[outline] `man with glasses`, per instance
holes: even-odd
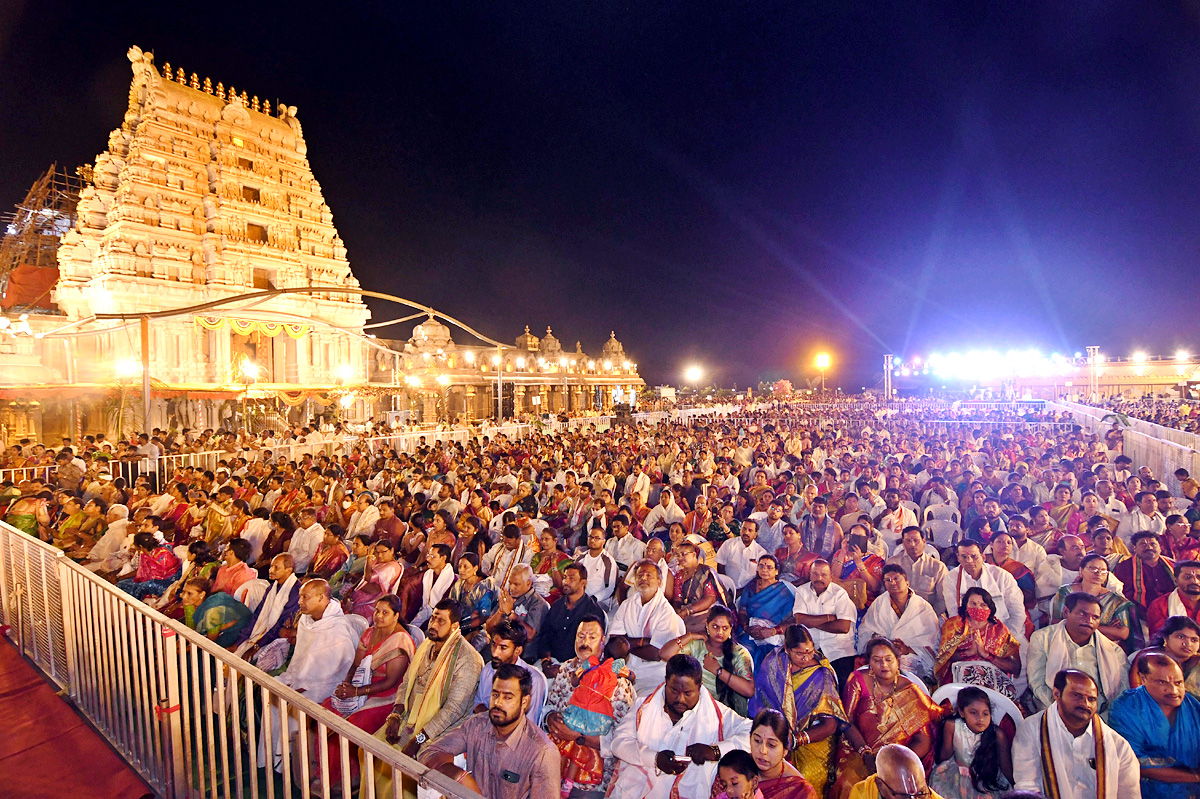
[[[924,768],[920,759],[911,749],[899,744],[889,744],[882,747],[876,755],[876,773],[853,786],[849,799],[942,799],[935,793],[927,786]]]

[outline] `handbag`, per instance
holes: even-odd
[[[362,709],[369,697],[365,694],[351,696],[341,700],[335,694],[330,696],[330,704],[333,710],[345,718]],[[362,687],[369,686],[371,682],[372,660],[372,655],[368,654],[362,659],[351,680],[351,684],[356,687]]]

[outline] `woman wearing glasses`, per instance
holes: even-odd
[[[868,661],[867,671],[857,670],[847,679],[843,694],[843,705],[850,721],[843,737],[837,779],[830,794],[831,799],[847,799],[856,783],[865,779],[876,770],[876,753],[887,744],[900,744],[913,751],[924,763],[927,770],[932,765],[934,724],[940,720],[943,712],[919,686],[900,673],[898,650],[890,640],[879,637],[871,640],[864,651]]]
[[[1140,622],[1136,620],[1135,607],[1121,592],[1111,590],[1107,587],[1110,573],[1107,561],[1102,555],[1094,553],[1085,556],[1081,562],[1079,576],[1075,582],[1059,588],[1051,604],[1051,624],[1062,621],[1064,616],[1064,602],[1071,592],[1082,591],[1090,594],[1099,600],[1102,613],[1098,630],[1121,646],[1128,655],[1142,648],[1143,642]]]

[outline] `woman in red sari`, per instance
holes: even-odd
[[[1016,699],[1012,677],[1020,672],[1019,644],[1004,624],[995,618],[996,607],[990,593],[976,585],[963,594],[958,615],[950,617],[943,626],[940,643],[934,666],[934,675],[942,685],[952,682],[973,684],[998,691],[1012,699]]]
[[[1026,610],[1025,635],[1027,639],[1032,635],[1034,629],[1030,613],[1036,605],[1036,578],[1026,566],[1013,557],[1016,550],[1016,545],[1013,536],[1006,531],[994,533],[989,544],[990,553],[985,558],[986,562],[1000,567],[1012,575],[1022,593]]]
[[[861,523],[855,523],[846,531],[841,548],[833,554],[831,565],[834,581],[845,589],[860,611],[867,607],[879,594],[882,587],[882,570],[885,560],[855,545],[856,542],[870,541],[871,531]]]
[[[886,744],[900,744],[906,746],[921,758],[928,772],[933,763],[933,741],[934,725],[941,720],[942,709],[916,684],[900,673],[899,656],[892,642],[884,638],[875,638],[868,643],[864,652],[868,659],[867,671],[858,670],[851,673],[843,690],[843,704],[850,722],[843,737],[837,779],[830,793],[830,799],[847,799],[854,785],[873,773],[875,753]]]
[[[813,787],[788,759],[787,755],[790,748],[796,743],[788,722],[780,710],[769,708],[759,712],[754,719],[750,735],[750,753],[759,771],[758,786],[764,799],[819,799]]]
[[[547,603],[552,604],[562,596],[562,577],[564,568],[572,562],[571,558],[557,549],[557,537],[554,530],[548,527],[539,534],[541,550],[533,556],[530,564],[535,576],[534,583],[538,593],[546,598]],[[545,585],[545,578],[549,578],[549,586]]]

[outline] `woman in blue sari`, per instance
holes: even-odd
[[[206,578],[197,577],[186,580],[180,593],[185,624],[223,647],[232,646],[245,626],[251,621],[252,613],[248,607],[224,592],[211,593],[211,585]]]
[[[458,564],[459,579],[453,583],[446,597],[459,604],[461,615],[460,633],[478,650],[483,650],[490,642],[484,623],[495,610],[497,603],[497,595],[490,578],[486,578],[480,573],[478,556],[472,552],[466,552],[460,558]]]
[[[757,670],[764,657],[783,642],[782,633],[791,621],[793,614],[794,596],[790,588],[778,579],[778,563],[773,555],[762,555],[757,564],[757,577],[745,585],[737,603],[739,619],[743,630],[738,641],[749,650]]]
[[[773,708],[782,712],[796,735],[796,746],[790,760],[814,788],[817,796],[824,796],[833,764],[837,734],[849,724],[838,693],[836,675],[829,663],[818,651],[808,630],[800,624],[787,627],[783,637],[783,645],[768,653],[755,673],[755,694],[749,701],[749,713],[753,719],[762,709]]]

